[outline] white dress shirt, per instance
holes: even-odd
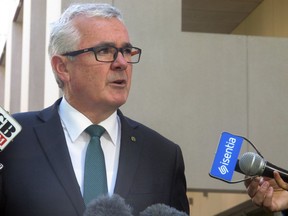
[[[81,190],[83,195],[84,170],[86,150],[91,137],[84,131],[87,127],[91,125],[92,123],[88,118],[71,106],[63,96],[63,98],[59,106],[59,113],[71,159],[75,174]],[[105,159],[106,170],[108,191],[109,195],[113,194],[116,181],[118,166],[120,146],[121,134],[121,123],[116,111],[110,116],[110,117],[98,124],[104,127],[106,131],[104,133],[100,138],[101,144]]]

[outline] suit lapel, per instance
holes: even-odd
[[[121,142],[119,162],[117,177],[114,193],[119,194],[121,197],[126,198],[131,187],[133,182],[134,176],[137,170],[141,150],[142,146],[141,139],[141,134],[138,134],[136,128],[138,124],[134,122],[130,121],[126,118],[123,115],[119,110],[118,114],[121,120]]]
[[[81,193],[72,165],[63,130],[58,112],[58,107],[61,100],[59,100],[52,106],[42,111],[38,116],[45,122],[35,127],[35,132],[39,139],[40,144],[54,172],[79,215],[82,215],[85,209],[85,205]],[[141,134],[138,134],[136,129],[138,124],[124,117],[122,113],[118,110],[118,115],[120,116],[121,124],[121,142],[119,162],[117,177],[114,193],[119,194],[121,197],[126,198],[132,185],[135,173],[136,173],[140,156],[141,148],[142,150]]]
[[[53,105],[53,107],[48,108],[42,111],[39,116],[42,120],[46,121],[40,125],[35,127],[35,132],[39,139],[42,148],[54,172],[65,191],[79,215],[82,215],[85,209],[85,206],[78,183],[76,178],[74,172],[68,149],[66,143],[65,137],[58,112],[58,107],[60,100]]]

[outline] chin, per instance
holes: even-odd
[[[110,104],[113,106],[117,109],[118,108],[126,103],[126,99],[124,100],[115,100]]]

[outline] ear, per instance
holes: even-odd
[[[64,83],[69,80],[69,71],[67,69],[67,63],[68,61],[66,57],[58,55],[54,55],[51,59],[51,65],[54,72]]]

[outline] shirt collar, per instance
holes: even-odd
[[[59,114],[62,122],[67,130],[69,136],[72,142],[74,142],[88,126],[92,124],[92,122],[85,116],[80,112],[74,108],[66,101],[65,97],[64,96],[59,106]],[[116,111],[113,114],[103,121],[98,124],[102,126],[103,126],[110,137],[110,138],[114,145],[116,145],[119,131],[119,125],[120,123],[119,118]]]

